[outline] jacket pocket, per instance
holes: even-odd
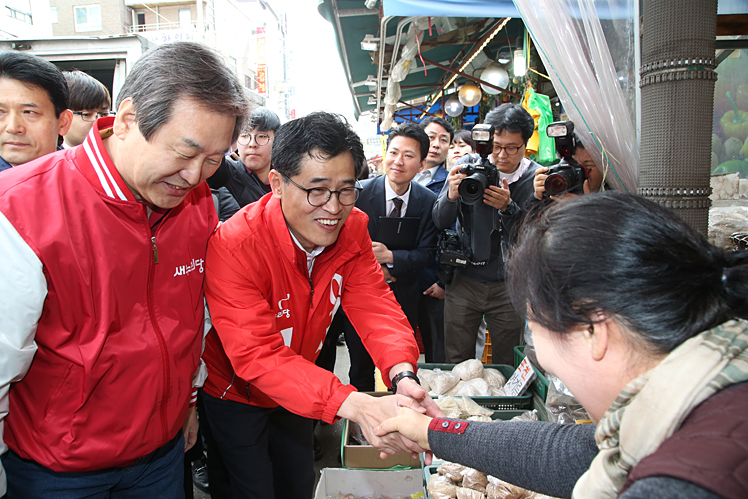
[[[47,402],[44,413],[44,418],[42,426],[45,426],[59,410],[65,401],[72,404],[74,396],[71,392],[71,386],[74,382],[75,376],[80,369],[77,365],[71,363],[63,372],[58,381],[51,396]]]

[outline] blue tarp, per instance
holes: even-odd
[[[520,17],[519,13],[512,0],[382,0],[385,16],[421,16],[444,17]],[[602,2],[603,5],[610,5],[613,10],[609,12],[604,6],[599,6],[598,15],[602,18],[626,18],[632,15],[628,1],[624,0],[620,2]],[[748,0],[718,0],[718,14],[743,14],[748,13]]]
[[[490,17],[494,18],[511,17],[520,17],[519,13],[512,0],[383,0],[384,16],[422,16],[445,17]]]

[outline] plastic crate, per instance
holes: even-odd
[[[531,385],[531,389],[541,397],[544,402],[546,399],[549,386],[549,383],[544,374],[533,365],[533,368],[537,376]],[[514,359],[515,367],[519,365],[525,357],[524,353],[523,353],[525,346],[514,346]]]
[[[513,410],[519,410],[523,411],[532,409],[532,397],[529,391],[524,395],[516,397],[507,396],[499,397],[471,397],[475,402],[484,407],[491,409],[500,411]],[[456,364],[418,363],[418,369],[440,369],[443,371],[451,371]],[[496,369],[509,380],[516,368],[506,365],[492,365],[490,364],[483,367]]]

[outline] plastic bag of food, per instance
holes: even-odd
[[[434,371],[430,369],[418,369],[418,371],[417,375],[422,383],[425,381],[428,382],[434,374]]]
[[[482,495],[485,493],[488,482],[487,475],[477,470],[470,468],[465,468],[462,472],[463,478],[462,487],[480,491]]]
[[[429,496],[432,499],[454,499],[456,496],[456,486],[445,476],[434,474],[430,478],[426,488]]]
[[[465,381],[463,386],[458,389],[457,395],[474,397],[487,396],[491,396],[491,390],[487,382],[482,378],[475,378],[468,381]]]
[[[492,418],[488,416],[471,416],[467,417],[468,422],[469,421],[484,422],[493,422]]]
[[[437,395],[442,395],[448,392],[458,383],[459,379],[451,373],[443,371],[439,369],[434,369],[433,375],[429,381],[433,392]]]
[[[466,381],[468,381],[477,378],[481,378],[483,374],[483,365],[480,360],[474,359],[469,359],[454,366],[452,373],[460,379]]]
[[[497,479],[495,477],[489,476],[486,488],[486,495],[487,499],[528,499],[534,495],[533,493],[522,488]]]
[[[458,403],[462,408],[464,412],[464,417],[473,416],[490,416],[494,413],[492,410],[481,406],[469,397],[464,396],[458,399]]]
[[[533,410],[531,411],[527,411],[522,414],[511,419],[510,421],[539,421],[537,410]]]
[[[456,484],[461,484],[462,478],[463,478],[461,473],[465,466],[455,463],[445,461],[437,468],[437,472],[439,475],[443,475]]]
[[[507,380],[503,374],[499,370],[491,368],[484,368],[482,376],[491,388],[502,388],[506,384]]]
[[[491,388],[491,396],[496,397],[502,397],[506,396],[506,393],[503,387],[501,388]]]
[[[427,393],[432,391],[431,385],[430,384],[426,378],[421,378],[419,377],[420,384],[423,390],[427,392]]]
[[[563,424],[569,424],[573,423],[577,420],[589,419],[587,412],[579,402],[559,378],[550,374],[546,373],[547,378],[549,382],[549,387],[546,399],[545,405],[548,410],[550,421]]]
[[[484,494],[479,491],[467,488],[458,487],[456,490],[456,499],[483,499],[485,498]]]
[[[466,381],[459,380],[457,384],[448,391],[447,394],[452,396],[457,395],[460,390],[464,385]]]
[[[458,400],[451,396],[440,396],[436,401],[437,405],[447,418],[460,419],[463,417],[463,408]]]

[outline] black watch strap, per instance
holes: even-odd
[[[410,371],[402,371],[395,376],[391,381],[391,384],[393,393],[397,393],[397,386],[398,382],[405,378],[410,378],[420,385],[420,381],[418,377],[414,372]]]

